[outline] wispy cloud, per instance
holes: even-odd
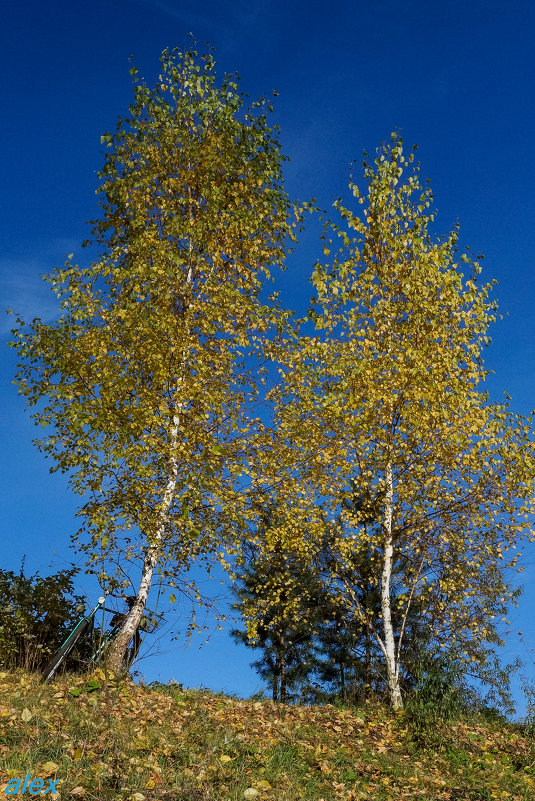
[[[39,317],[44,321],[48,321],[57,316],[59,309],[59,303],[51,291],[48,283],[43,280],[42,276],[50,268],[35,260],[0,259],[0,333],[4,335],[9,332],[14,325],[14,316],[6,314],[7,308],[20,315],[29,322],[35,317]]]
[[[0,257],[0,334],[4,335],[14,327],[14,316],[6,314],[7,308],[20,315],[27,321],[39,316],[44,321],[52,321],[59,314],[59,302],[51,290],[49,283],[43,280],[43,276],[51,272],[55,268],[64,264],[68,253],[80,254],[80,243],[70,238],[59,238],[40,244],[38,252],[33,252],[26,255],[6,256]]]
[[[210,18],[193,10],[197,4],[189,2],[183,2],[180,0],[173,2],[173,0],[136,0],[137,4],[146,7],[154,9],[180,20],[191,22],[205,23],[210,21]]]
[[[158,11],[186,23],[190,28],[196,26],[204,28],[214,25],[220,30],[227,32],[235,32],[238,28],[246,29],[255,22],[265,5],[265,0],[234,0],[230,3],[223,3],[210,7],[210,13],[203,13],[197,0],[136,0],[138,5]],[[197,35],[203,31],[191,31]]]

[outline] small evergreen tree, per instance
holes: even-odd
[[[252,664],[271,686],[273,699],[284,703],[299,696],[299,687],[307,678],[315,666],[314,647],[314,635],[318,625],[318,618],[326,608],[325,594],[314,569],[288,547],[280,527],[285,514],[274,505],[262,511],[257,537],[243,544],[241,571],[237,578],[236,593],[238,600],[235,606],[240,612],[246,624],[245,630],[233,630],[234,638],[252,648],[262,650],[262,657]]]
[[[338,548],[341,530],[348,523],[340,516],[336,523],[336,532],[319,543],[310,541],[307,554],[296,554],[289,548],[285,533],[288,513],[275,503],[263,507],[257,532],[241,547],[243,561],[236,588],[237,607],[246,623],[246,629],[232,632],[236,640],[262,652],[261,658],[251,664],[271,687],[273,699],[284,702],[299,699],[309,703],[354,702],[367,697],[387,698],[387,680],[379,649],[372,634],[380,624],[381,598],[373,580],[375,565],[372,554],[357,553],[346,559],[342,571]],[[396,632],[405,626],[403,687],[410,690],[416,683],[415,676],[422,657],[419,643],[425,639],[418,610],[415,605],[405,623],[394,607],[393,621]],[[372,526],[376,521],[371,502],[355,494],[352,498],[344,500],[343,506],[365,514],[365,525]],[[401,588],[404,566],[399,562],[394,569],[393,590]],[[358,620],[351,612],[356,599],[367,614]]]
[[[297,697],[299,686],[306,680],[314,666],[313,639],[313,632],[307,619],[296,620],[279,614],[279,610],[271,604],[264,611],[262,619],[255,622],[255,633],[252,637],[247,628],[243,630],[235,629],[232,633],[235,640],[262,652],[262,656],[251,664],[271,688],[273,701],[287,702]],[[249,570],[241,578],[241,586],[236,590],[240,602],[236,605],[245,615],[254,607],[262,607],[262,571]],[[286,600],[281,597],[281,604]]]

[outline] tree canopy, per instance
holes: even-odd
[[[18,320],[13,344],[20,358],[16,381],[44,434],[35,441],[82,499],[77,544],[104,585],[116,590],[134,580],[137,597],[110,651],[109,664],[117,671],[141,619],[154,578],[201,598],[188,570],[194,562],[216,558],[226,564],[230,551],[247,575],[247,554],[254,554],[241,596],[252,640],[258,631],[273,644],[280,669],[289,637],[305,642],[301,626],[303,575],[310,577],[307,592],[314,596],[319,582],[337,626],[364,640],[365,673],[369,681],[372,647],[382,656],[391,705],[401,709],[406,637],[422,631],[434,647],[449,646],[467,659],[482,660],[481,644],[497,641],[495,621],[515,598],[507,573],[518,561],[517,543],[531,531],[535,458],[531,419],[515,417],[506,404],[491,403],[484,389],[483,351],[497,310],[489,284],[480,284],[481,263],[457,248],[458,229],[437,239],[431,191],[422,186],[417,163],[396,134],[364,168],[364,189],[351,180],[352,203],[335,202],[335,221],[325,222],[322,259],[312,271],[313,298],[307,318],[290,331],[288,313],[264,289],[274,270],[283,266],[302,212],[291,207],[281,179],[283,158],[268,99],[249,102],[232,75],[217,83],[213,55],[173,50],[162,53],[160,75],[151,88],[131,69],[135,93],[127,116],[101,138],[107,152],[100,175],[100,217],[92,222],[91,263],[79,266],[72,257],[47,278],[61,305],[60,316],[52,322]],[[275,499],[281,514],[267,526],[259,499]],[[281,381],[270,390],[264,385],[278,368]]]
[[[281,180],[282,157],[275,128],[267,124],[271,106],[265,98],[248,104],[232,76],[217,84],[213,55],[164,51],[160,77],[151,89],[132,70],[135,95],[127,118],[119,120],[115,133],[101,137],[107,148],[100,189],[102,216],[92,224],[93,243],[101,255],[87,267],[69,261],[47,279],[61,302],[61,316],[53,323],[19,321],[15,344],[21,360],[17,380],[20,391],[34,409],[34,419],[46,432],[36,443],[68,477],[73,490],[83,496],[78,544],[101,569],[101,581],[118,583],[139,564],[137,599],[112,650],[111,665],[117,667],[142,614],[155,570],[170,583],[177,583],[193,559],[217,552],[232,525],[241,525],[236,490],[244,468],[245,435],[255,423],[250,410],[257,394],[263,337],[282,315],[273,304],[261,300],[262,282],[283,262],[292,232],[290,208]]]
[[[309,315],[318,333],[303,333],[278,351],[282,384],[273,392],[278,432],[264,463],[266,474],[280,475],[284,464],[299,506],[324,510],[315,520],[319,530],[329,529],[336,557],[332,562],[330,586],[372,634],[384,657],[392,706],[401,708],[400,671],[405,624],[415,603],[440,644],[456,643],[470,659],[476,642],[494,638],[491,619],[504,614],[514,594],[507,582],[507,570],[517,562],[517,540],[530,532],[533,509],[533,443],[531,421],[515,417],[505,405],[491,404],[483,387],[485,376],[482,355],[496,311],[489,284],[479,285],[480,264],[465,253],[458,254],[456,229],[443,239],[433,238],[432,192],[422,187],[412,151],[407,157],[399,137],[394,135],[391,143],[380,148],[375,163],[364,165],[365,191],[350,183],[356,209],[336,201],[337,222],[327,222],[323,239],[326,264],[317,263],[312,276],[314,295]],[[373,566],[372,583],[381,596],[381,618],[377,625],[361,602],[358,565],[367,562]],[[395,564],[402,564],[401,583],[392,584]],[[347,502],[356,496],[363,501],[357,507]],[[394,615],[400,622],[397,633],[393,626]]]

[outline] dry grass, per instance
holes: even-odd
[[[2,791],[10,780],[26,776],[58,778],[59,798],[92,800],[129,799],[136,801],[234,801],[249,798],[259,801],[343,801],[397,799],[420,799],[424,801],[533,801],[535,797],[535,746],[513,725],[502,726],[474,719],[434,728],[427,738],[416,738],[408,720],[381,707],[367,706],[361,710],[326,707],[291,707],[270,702],[245,701],[198,691],[184,691],[175,686],[145,687],[102,678],[65,677],[53,683],[43,685],[36,675],[0,673],[0,787]]]

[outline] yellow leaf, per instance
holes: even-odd
[[[39,772],[39,776],[40,775],[46,776],[57,772],[59,766],[55,763],[51,761],[47,761],[41,768]]]
[[[223,755],[218,759],[223,763],[227,763],[233,760],[230,759],[232,758],[227,755]]]
[[[29,722],[32,718],[33,716],[31,712],[28,708],[24,708],[21,716],[23,721],[25,722]]]

